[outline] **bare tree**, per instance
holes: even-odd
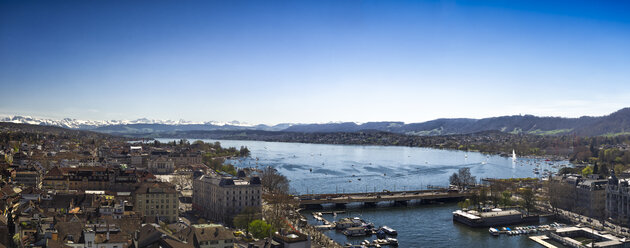
[[[281,174],[274,168],[268,166],[268,167],[264,168],[261,174],[262,187],[272,194],[288,194],[289,188],[289,181],[285,176]]]
[[[450,185],[456,186],[458,190],[459,188],[460,190],[461,182],[457,173],[454,172],[450,177],[449,180]]]
[[[299,202],[292,196],[288,194],[284,193],[271,193],[263,196],[265,200],[268,204],[270,208],[264,209],[263,214],[266,220],[271,224],[273,228],[278,229],[284,227],[285,221],[287,217],[292,215],[292,212],[298,208]]]
[[[190,187],[192,184],[192,174],[188,175],[174,175],[170,178],[169,182],[175,185],[178,190],[182,190],[186,188],[186,187]]]
[[[523,190],[521,194],[521,198],[523,199],[523,208],[525,208],[528,213],[528,214],[534,209],[535,205],[535,194],[533,190],[529,188],[527,188]]]
[[[460,182],[463,187],[474,186],[476,182],[476,177],[471,175],[470,168],[466,167],[464,168],[460,168],[458,171],[458,175]]]

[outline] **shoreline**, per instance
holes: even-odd
[[[442,150],[451,151],[471,152],[475,152],[487,155],[495,155],[503,157],[509,157],[503,155],[508,153],[504,151],[485,151],[465,149],[450,148],[446,147],[422,146],[415,146],[391,144],[363,144],[345,143],[323,142],[311,142],[289,141],[276,140],[254,139],[250,138],[238,139],[231,137],[227,139],[215,138],[207,138],[185,137],[174,138],[168,137],[155,137],[157,138],[152,138],[133,140],[131,141],[143,142],[141,141],[148,142],[152,140],[163,139],[170,139],[177,140],[181,139],[198,140],[214,140],[221,141],[219,140],[234,141],[254,141],[265,142],[288,143],[302,144],[325,145],[359,146],[394,147],[398,147],[421,148]],[[548,159],[552,161],[565,161],[572,163],[567,156],[546,154],[548,155],[537,155],[529,154],[517,157],[517,158],[538,159]]]

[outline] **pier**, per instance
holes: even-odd
[[[309,194],[297,196],[302,207],[321,207],[322,204],[334,204],[338,207],[342,207],[350,203],[362,203],[366,206],[374,206],[380,202],[392,202],[397,205],[405,205],[410,201],[436,201],[440,202],[458,200],[472,195],[472,192],[465,192],[451,191],[444,189],[434,189],[430,190],[398,191],[392,191],[360,193],[325,194]]]

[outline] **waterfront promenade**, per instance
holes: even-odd
[[[575,213],[570,211],[559,209],[553,209],[550,205],[546,204],[542,204],[538,203],[536,207],[539,211],[545,212],[556,215],[558,217],[572,223],[579,224],[590,227],[597,230],[607,231],[613,233],[617,235],[626,237],[630,237],[630,229],[610,222],[601,220],[595,219]]]
[[[353,193],[337,194],[310,194],[297,196],[301,206],[311,207],[314,206],[320,206],[323,204],[332,204],[343,205],[351,203],[362,203],[368,205],[373,205],[380,202],[393,202],[399,204],[406,204],[410,201],[414,200],[419,201],[447,201],[458,200],[470,196],[473,192],[463,192],[449,191],[445,189],[438,189],[434,190],[397,191],[393,192],[386,191],[382,192]]]

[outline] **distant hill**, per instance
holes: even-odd
[[[606,116],[596,117],[565,118],[559,117],[539,117],[531,115],[523,115],[505,116],[477,119],[458,118],[446,119],[438,119],[420,123],[388,122],[374,122],[360,123],[350,122],[315,124],[295,124],[285,123],[271,126],[265,125],[248,125],[236,121],[225,123],[211,122],[195,123],[182,120],[176,121],[170,121],[152,120],[144,118],[132,121],[82,121],[68,118],[60,120],[41,119],[18,116],[2,118],[0,122],[24,123],[48,126],[59,126],[73,129],[88,130],[104,133],[120,135],[135,134],[160,134],[193,131],[235,131],[244,130],[277,131],[303,133],[329,133],[342,132],[377,131],[411,135],[430,136],[476,133],[486,131],[499,131],[507,133],[520,134],[557,135],[573,134],[583,136],[593,136],[630,134],[630,108],[625,108]]]
[[[565,118],[559,117],[540,117],[529,115],[506,116],[477,119],[456,118],[452,119],[438,119],[426,122],[405,124],[400,122],[374,122],[359,124],[349,122],[341,123],[313,124],[296,124],[283,131],[311,133],[309,132],[354,132],[366,130],[374,130],[415,135],[429,136],[459,134],[468,134],[486,131],[496,130],[509,133],[519,133],[545,135],[577,134],[583,136],[630,134],[630,108],[625,108],[606,116],[596,117]]]
[[[314,124],[299,124],[293,125],[281,131],[292,132],[354,132],[366,130],[393,131],[403,126],[405,122],[368,122],[363,124],[359,124],[352,122],[344,122],[340,123]]]
[[[119,139],[121,137],[114,136],[107,134],[96,132],[84,130],[70,129],[61,127],[53,126],[39,125],[16,123],[4,122],[0,122],[0,133],[16,133],[14,132],[33,133],[59,135],[71,137],[113,138]]]

